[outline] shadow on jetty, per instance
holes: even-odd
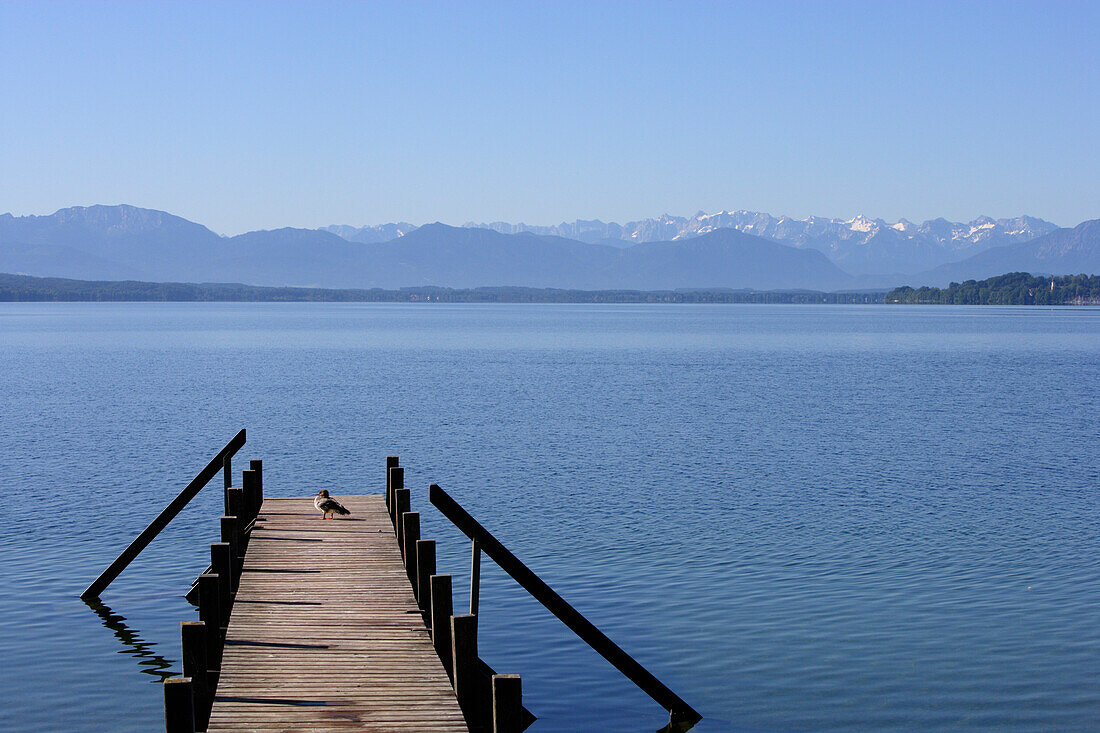
[[[103,626],[110,630],[124,647],[118,653],[127,654],[137,658],[140,672],[154,677],[157,684],[176,674],[172,669],[176,663],[155,653],[155,643],[144,641],[138,632],[125,625],[125,618],[97,599],[83,600],[89,608],[99,617]]]

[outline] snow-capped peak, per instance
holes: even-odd
[[[844,222],[852,231],[869,232],[875,228],[875,222],[861,214],[853,219]]]

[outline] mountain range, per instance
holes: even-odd
[[[915,281],[922,285],[945,286],[952,282],[983,279],[1010,272],[1028,272],[1034,274],[1095,274],[1100,272],[1100,220],[1089,220],[1071,229],[1058,229],[1031,241],[989,249],[962,261],[945,264],[916,276]]]
[[[668,215],[621,224],[596,220],[582,220],[550,226],[536,226],[503,222],[483,223],[466,222],[465,227],[487,228],[506,234],[531,233],[623,247],[653,241],[675,241],[702,235],[718,229],[729,228],[796,247],[820,251],[852,275],[886,275],[916,273],[949,262],[960,260],[991,248],[1028,241],[1057,229],[1053,223],[1029,216],[995,220],[984,216],[967,223],[951,222],[941,218],[917,224],[902,219],[894,223],[860,216],[847,220],[819,217],[796,219],[759,212],[740,210],[708,214],[701,211],[689,218]],[[413,225],[404,222],[362,227],[333,226],[324,228],[351,241],[376,242],[391,240],[414,229]]]
[[[373,227],[261,230],[226,238],[201,225],[161,211],[122,205],[66,208],[46,216],[0,215],[0,272],[81,279],[210,282],[355,288],[438,285],[447,287],[516,286],[586,289],[681,289],[722,288],[842,290],[928,284],[933,285],[1019,270],[1040,273],[1100,273],[1100,223],[1093,221],[1068,230],[1029,216],[1003,220],[981,219],[966,225],[937,220],[917,225],[859,218],[847,221],[816,218],[797,220],[747,212],[727,212],[684,219],[669,217],[621,228],[632,240],[602,236],[619,226],[577,222],[554,231],[585,234],[584,240],[544,231],[509,230],[502,224],[455,227],[437,223],[417,227],[403,222]]]

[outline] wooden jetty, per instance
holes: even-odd
[[[320,731],[372,730],[467,731],[464,717],[418,607],[388,519],[382,494],[371,496],[340,496],[351,517],[321,521],[311,498],[265,499],[250,537],[224,643],[219,679],[207,729],[211,732],[301,729]]]
[[[81,596],[90,601],[99,594],[217,473],[223,473],[225,514],[219,519],[220,541],[211,544],[211,563],[186,595],[199,609],[199,620],[181,623],[183,675],[164,682],[166,732],[171,733],[250,731],[483,731],[487,733],[520,733],[536,720],[522,704],[520,676],[496,674],[478,655],[477,632],[481,555],[482,551],[569,628],[669,712],[668,733],[688,730],[702,717],[575,610],[522,563],[437,485],[430,486],[429,501],[472,540],[470,613],[454,615],[451,576],[437,573],[434,541],[421,538],[419,514],[411,510],[410,494],[396,456],[387,457],[384,494],[340,496],[351,516],[322,521],[311,496],[264,498],[262,461],[251,461],[239,486],[232,486],[232,458],[246,440],[242,429]]]

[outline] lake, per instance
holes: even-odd
[[[380,493],[386,454],[399,454],[426,536],[438,540],[440,571],[455,574],[456,607],[467,602],[469,545],[427,502],[427,484],[438,482],[560,594],[706,717],[696,730],[1095,729],[1100,711],[1100,309],[865,306],[230,304],[0,304],[0,555],[5,583],[0,591],[0,730],[162,730],[161,676],[179,672],[179,622],[196,618],[182,595],[207,562],[222,504],[217,478],[106,592],[97,615],[77,595],[240,427],[249,433],[235,467],[262,457],[266,495]],[[479,635],[482,655],[499,672],[522,674],[526,706],[541,718],[532,731],[655,731],[668,716],[485,559]]]

